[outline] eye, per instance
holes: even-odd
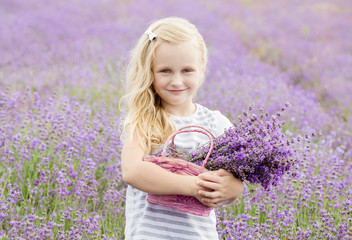
[[[183,72],[188,73],[193,71],[193,69],[189,68],[187,68],[183,70],[185,71]]]
[[[163,69],[159,72],[164,73],[169,73],[171,71],[168,69]]]

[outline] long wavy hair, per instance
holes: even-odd
[[[160,145],[166,141],[167,137],[175,131],[175,125],[171,118],[161,105],[161,99],[156,93],[153,87],[154,76],[153,75],[153,64],[157,47],[166,42],[172,44],[177,44],[190,41],[194,41],[201,54],[201,64],[205,70],[207,63],[207,49],[203,38],[195,26],[186,19],[173,17],[168,17],[153,22],[149,27],[156,35],[155,39],[150,40],[148,34],[143,34],[135,47],[131,52],[130,61],[126,71],[126,92],[119,103],[125,106],[126,115],[122,124],[124,131],[128,125],[128,136],[125,135],[125,141],[131,140],[132,136],[136,136],[140,145],[144,149],[145,154],[149,154],[156,150]]]

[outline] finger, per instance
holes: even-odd
[[[215,170],[216,174],[214,175],[218,176],[222,176],[233,175],[231,173],[223,169],[220,169],[216,171]]]
[[[206,198],[202,198],[201,201],[210,205],[211,204],[216,207],[217,206],[223,202],[223,200],[219,198],[214,199]]]
[[[209,199],[199,197],[199,199],[197,196],[198,201],[204,205],[209,206],[207,207],[212,207],[212,208],[216,207],[216,204],[211,202]]]
[[[207,171],[200,174],[197,176],[209,176],[207,175],[211,176],[215,176],[217,171],[218,170],[214,171]]]
[[[202,190],[208,192],[213,192],[214,190],[215,189],[208,188],[201,186],[200,185],[200,190]]]
[[[214,189],[206,186],[210,186],[212,184],[207,184],[206,181],[201,180],[197,180],[196,183],[200,188],[202,190],[204,190],[210,192],[214,191]],[[213,182],[208,182],[211,183]]]
[[[200,202],[205,205],[209,207],[215,208],[217,206],[215,202],[214,204],[211,199],[203,198],[202,198]]]
[[[221,181],[221,177],[214,174],[206,174],[202,173],[204,174],[199,175],[199,178],[203,179],[202,180],[214,182],[219,182]]]
[[[209,203],[205,204],[205,205],[212,208],[216,208],[218,206],[214,203]],[[203,202],[203,204],[204,204],[204,203]]]
[[[197,185],[198,185],[205,188],[213,190],[218,190],[221,185],[215,182],[208,181],[204,181],[200,180],[201,181],[197,181]]]
[[[198,196],[199,195],[202,197],[212,199],[219,198],[221,196],[220,192],[216,191],[213,191],[211,192],[199,190],[198,192]]]

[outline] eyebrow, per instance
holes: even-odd
[[[156,65],[157,70],[158,69],[167,68],[173,68],[168,65]],[[192,65],[184,65],[186,66],[182,66],[182,68],[195,68],[198,66]]]

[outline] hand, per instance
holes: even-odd
[[[213,203],[207,200],[207,198],[205,198],[202,196],[198,194],[195,196],[194,196],[198,201],[202,203],[202,204],[207,206],[213,208],[217,207],[217,204],[215,203]],[[208,189],[204,191],[208,192],[206,191],[211,191],[213,190]]]
[[[243,190],[243,183],[239,180],[234,177],[231,173],[223,169],[219,169],[221,170],[207,172],[200,174],[198,177],[197,185],[204,188],[198,191],[198,193],[201,197],[201,203],[205,202],[212,205],[220,205],[232,203],[234,201],[242,194]]]
[[[194,197],[203,204],[209,207],[215,208],[216,206],[216,204],[208,201],[203,201],[206,199],[202,196],[198,194],[201,192],[211,192],[214,190],[207,188],[203,187],[198,184],[198,182],[202,181],[199,177],[195,177],[196,180],[195,181],[193,193],[193,197]]]

